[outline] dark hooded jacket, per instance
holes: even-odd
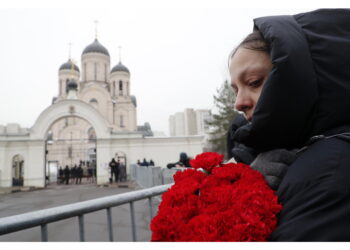
[[[270,53],[273,67],[263,88],[252,118],[252,122],[238,129],[234,136],[235,140],[263,152],[278,148],[292,149],[306,147],[298,156],[296,160],[289,168],[277,191],[280,200],[283,205],[283,209],[279,216],[278,226],[269,239],[273,241],[350,241],[350,142],[340,136],[331,136],[350,131],[350,10],[335,9],[331,10],[324,9],[292,16],[273,16],[254,19],[254,28],[260,30],[271,49]],[[318,135],[330,136],[330,138],[315,140],[308,144],[310,138]]]
[[[254,160],[257,155],[257,153],[254,149],[247,147],[243,144],[237,142],[233,140],[233,137],[236,131],[241,127],[248,123],[246,119],[243,114],[237,114],[231,123],[227,134],[227,153],[228,159],[232,158],[233,157],[237,162],[244,163],[250,165]]]

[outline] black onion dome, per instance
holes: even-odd
[[[112,68],[111,73],[120,71],[129,73],[130,75],[130,73],[129,69],[120,62],[117,64],[117,65]]]
[[[64,70],[71,70],[72,68],[73,65],[73,69],[78,72],[80,72],[80,71],[77,65],[73,63],[71,59],[68,60],[68,61],[60,66],[59,71]]]
[[[73,79],[70,79],[68,83],[67,84],[67,90],[77,90],[78,86],[77,82]]]
[[[104,54],[108,56],[110,56],[108,50],[101,44],[99,42],[96,38],[94,41],[94,42],[87,46],[84,50],[82,54],[83,55],[89,53],[100,53]]]

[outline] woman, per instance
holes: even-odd
[[[350,153],[350,115],[348,111],[350,105],[350,10],[332,10],[321,10],[290,16],[263,17],[254,20],[255,33],[249,36],[230,56],[230,73],[233,87],[237,95],[235,107],[244,113],[249,123],[238,129],[234,135],[234,140],[260,152],[269,152],[280,149],[290,150],[298,148],[297,159],[290,165],[276,192],[284,208],[280,214],[278,227],[271,236],[271,241],[350,241]]]

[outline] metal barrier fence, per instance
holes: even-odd
[[[145,199],[149,200],[150,216],[151,220],[153,216],[152,203],[152,197],[160,195],[169,189],[172,184],[168,184],[149,188],[115,195],[71,204],[32,212],[22,214],[8,217],[0,218],[0,235],[6,234],[22,230],[39,226],[41,227],[41,241],[48,241],[48,230],[47,225],[50,223],[69,218],[78,217],[80,241],[85,241],[84,215],[93,212],[105,209],[106,211],[109,236],[109,240],[113,241],[112,213],[110,208],[129,203],[130,205],[130,215],[133,241],[137,241],[137,237],[135,217],[134,206],[134,202],[140,200]]]
[[[135,164],[131,164],[130,167],[130,178],[136,182],[139,186],[143,188],[147,188],[160,185],[174,183],[173,176],[177,171],[182,171],[186,168],[174,168],[170,169],[158,167],[150,166],[147,167],[143,166],[139,166]]]

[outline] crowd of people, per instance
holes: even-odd
[[[86,177],[86,183],[96,183],[96,167],[89,164],[86,165],[81,162],[78,166],[76,163],[73,167],[65,166],[65,168],[60,167],[58,171],[58,176],[57,183],[69,185],[70,184],[82,184],[82,180]],[[110,176],[109,181],[111,183],[125,182],[127,179],[127,175],[125,163],[120,161],[119,159],[112,158],[112,160],[108,163]],[[187,156],[187,153],[181,152],[178,161],[174,163],[169,163],[167,166],[168,169],[173,168],[191,168],[190,162],[191,158]],[[144,167],[155,166],[155,162],[151,159],[148,161],[144,157],[143,161],[137,160],[137,165]]]
[[[137,165],[146,167],[151,166],[155,166],[155,164],[153,160],[151,158],[150,161],[148,161],[144,158],[142,162],[139,160],[137,160]]]
[[[58,171],[58,179],[57,183],[60,184],[67,184],[65,185],[72,184],[81,184],[84,177],[86,178],[87,183],[94,183],[96,180],[96,168],[91,165],[86,166],[81,163],[80,162],[79,166],[75,164],[74,166],[70,168],[67,164],[64,168],[60,167]]]
[[[125,182],[127,179],[126,167],[124,163],[119,160],[119,158],[116,162],[115,158],[112,158],[111,162],[109,163],[110,173],[110,183],[113,183],[113,178],[115,183],[120,182]]]
[[[75,164],[73,167],[65,166],[65,168],[60,167],[58,171],[58,175],[57,184],[81,184],[83,179],[86,178],[86,183],[96,183],[96,168],[90,164],[86,166],[81,163],[79,165]],[[114,182],[122,182],[127,180],[126,172],[126,168],[125,164],[120,162],[120,160],[116,161],[114,158],[109,162],[110,176],[110,182],[112,183],[114,178]]]
[[[179,156],[179,160],[176,162],[172,163],[168,163],[167,166],[168,169],[175,168],[191,168],[190,161],[192,158],[187,156],[187,153],[183,152],[181,152]],[[142,162],[139,160],[137,160],[137,165],[139,166],[146,167],[151,166],[155,166],[155,164],[153,160],[147,161],[145,157]]]

